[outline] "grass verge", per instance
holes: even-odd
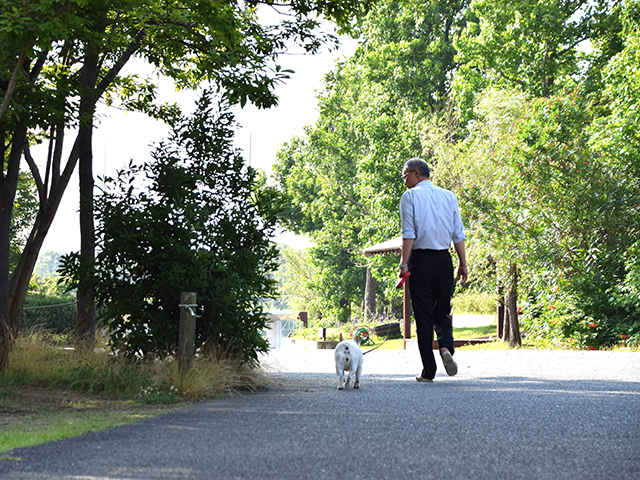
[[[0,452],[5,452],[16,448],[40,444],[124,424],[130,423],[149,416],[161,414],[183,406],[185,402],[168,405],[150,405],[129,401],[105,398],[83,392],[77,392],[21,385],[23,386],[3,389],[0,393]]]
[[[196,358],[190,371],[182,376],[176,362],[169,360],[133,363],[108,354],[103,348],[91,353],[80,353],[63,348],[44,333],[35,332],[18,338],[9,359],[9,367],[0,377],[0,452],[78,435],[87,432],[133,422],[141,418],[160,414],[186,405],[193,401],[242,390],[260,390],[266,388],[269,380],[259,371],[246,368],[229,356],[222,353],[205,358]]]
[[[476,338],[483,338],[495,335],[496,329],[496,325],[483,325],[485,326],[453,328],[453,334],[454,338],[460,340]],[[371,343],[362,347],[364,351],[377,347],[381,350],[400,350],[404,348],[404,341],[402,338],[394,339],[389,339],[385,342],[383,338],[375,336],[371,336]],[[415,341],[415,333],[413,338]]]

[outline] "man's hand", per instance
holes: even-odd
[[[459,280],[463,283],[465,283],[467,279],[468,274],[466,262],[466,256],[465,241],[463,240],[454,244],[455,249],[458,256],[459,262],[459,266],[457,275],[455,280]]]
[[[396,284],[395,288],[397,289],[402,288],[405,284],[406,281],[410,274],[410,273],[406,268],[402,269],[401,267],[401,271],[399,278],[400,278]],[[403,273],[402,271],[403,269],[404,271]]]
[[[466,264],[460,264],[458,270],[456,280],[458,280],[463,284],[467,281],[468,273]]]

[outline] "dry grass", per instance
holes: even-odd
[[[196,358],[188,372],[182,374],[176,361],[172,359],[133,363],[108,353],[103,344],[93,352],[81,353],[63,345],[58,339],[41,332],[32,332],[18,338],[9,358],[9,367],[0,377],[0,451],[80,434],[89,431],[129,422],[186,405],[190,402],[235,392],[263,390],[273,385],[274,379],[261,371],[250,369],[223,352]]]
[[[157,362],[152,366],[153,376],[158,384],[167,384],[173,386],[175,392],[183,398],[190,400],[195,400],[203,398],[214,397],[224,392],[228,393],[236,391],[257,391],[266,389],[269,384],[268,380],[260,371],[249,369],[236,360],[229,357],[220,357],[215,355],[195,358],[191,367],[185,374],[181,372],[177,362],[173,361]]]
[[[9,368],[0,378],[0,386],[14,386],[25,385],[67,389],[128,399],[144,399],[145,391],[154,393],[153,397],[168,403],[173,396],[175,401],[204,399],[235,390],[252,391],[266,388],[267,382],[260,372],[245,367],[237,360],[223,352],[195,358],[189,371],[185,373],[180,371],[177,360],[169,359],[140,362],[131,362],[107,352],[103,345],[92,352],[79,352],[69,347],[64,347],[56,343],[52,337],[40,332],[33,332],[18,338],[9,360]]]

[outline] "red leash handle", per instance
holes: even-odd
[[[410,272],[408,271],[406,271],[402,276],[401,274],[400,278],[397,283],[395,288],[398,289],[402,288],[404,284],[406,279],[410,276]]]

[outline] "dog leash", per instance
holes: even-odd
[[[381,347],[388,339],[386,337],[385,340],[379,345],[362,353],[363,355],[363,356]]]

